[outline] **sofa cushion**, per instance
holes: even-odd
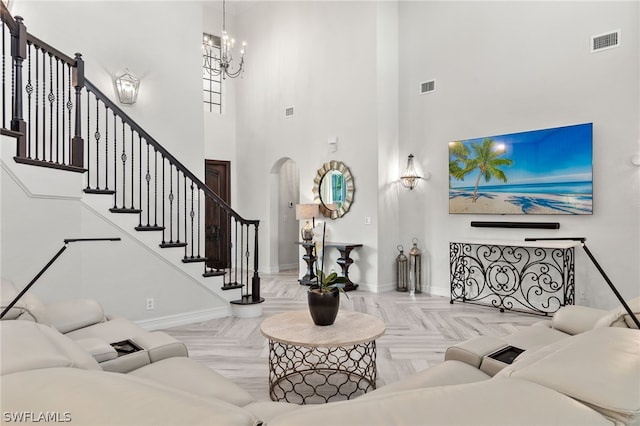
[[[619,327],[638,328],[635,324],[624,307],[622,305],[609,311],[593,326],[595,327]],[[640,297],[630,300],[627,304],[636,317],[640,318]]]
[[[465,362],[454,360],[449,360],[432,367],[415,373],[403,379],[378,388],[373,391],[360,396],[359,399],[373,397],[380,394],[394,392],[448,385],[452,385],[475,382],[490,379],[491,377],[478,369]]]
[[[627,424],[640,424],[640,333],[634,329],[614,328],[598,328],[569,338],[550,347],[542,348],[539,354],[531,354],[522,361],[517,361],[498,375],[502,377],[508,377],[531,381],[562,393],[593,407],[605,415]]]
[[[16,319],[33,321],[43,324],[50,325],[50,322],[45,305],[35,296],[31,292],[26,292],[14,305],[3,318],[3,320]],[[0,281],[1,310],[3,311],[14,299],[20,292],[12,281],[2,278]]]
[[[73,300],[64,301],[48,304],[46,305],[47,313],[51,325],[57,329],[62,333],[67,333],[71,331],[102,322],[106,319],[101,305],[96,301],[92,299],[75,299]]]
[[[2,375],[26,370],[57,367],[74,367],[84,369],[101,370],[96,361],[86,352],[74,342],[50,327],[29,321],[9,320],[11,321],[0,321],[0,335],[2,339],[2,361],[0,365]]]
[[[330,409],[325,405],[305,406],[292,412],[275,417],[269,422],[269,426],[342,425],[348,426],[405,425],[435,426],[450,425],[524,426],[611,425],[610,420],[579,402],[535,383],[512,379],[492,379],[479,382],[450,386],[445,386],[391,393],[381,394],[377,397],[366,398],[360,397],[354,400],[331,403]]]
[[[571,335],[578,334],[592,329],[594,326],[607,312],[603,310],[584,306],[574,305],[567,305],[559,309],[553,316],[551,327],[555,329]]]
[[[140,377],[201,396],[225,401],[237,406],[243,406],[253,401],[253,397],[248,392],[213,370],[191,359],[183,357],[174,357],[161,360],[132,371],[128,374],[133,376]]]
[[[128,375],[66,368],[50,368],[10,374],[2,377],[2,388],[1,403],[4,421],[7,415],[17,415],[47,413],[55,413],[65,422],[76,425],[168,425],[255,426],[259,422],[251,413],[231,404],[211,398],[207,400],[176,390],[154,384]]]

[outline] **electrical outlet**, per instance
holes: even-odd
[[[370,225],[371,223],[371,217],[367,216],[364,219],[365,226],[366,225]]]
[[[147,298],[146,301],[146,309],[149,310],[153,310],[154,308],[154,299],[152,298]]]

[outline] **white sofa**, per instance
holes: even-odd
[[[51,327],[31,321],[0,321],[0,335],[2,339],[1,388],[2,423],[41,423],[46,416],[79,425],[188,425],[195,424],[222,425],[424,425],[640,425],[640,331],[627,328],[623,313],[585,310],[577,307],[564,307],[551,320],[498,340],[479,338],[450,347],[443,363],[349,401],[309,406],[255,400],[247,392],[212,370],[184,356],[169,356],[123,373],[108,372],[75,340]],[[489,373],[481,368],[489,353],[500,347],[516,343],[527,349],[510,364],[495,365]]]

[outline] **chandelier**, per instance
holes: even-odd
[[[226,2],[223,0],[223,21],[221,37],[205,36],[203,40],[204,60],[204,68],[214,76],[222,76],[223,79],[240,77],[244,70],[244,58],[246,42],[242,41],[242,47],[240,51],[240,59],[235,70],[232,69],[233,56],[232,52],[235,44],[235,39],[229,36],[226,30]]]

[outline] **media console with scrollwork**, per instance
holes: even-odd
[[[450,304],[459,301],[482,304],[497,308],[501,311],[512,310],[547,315],[554,313],[562,306],[575,304],[575,247],[580,245],[575,241],[492,241],[468,240],[450,243]]]

